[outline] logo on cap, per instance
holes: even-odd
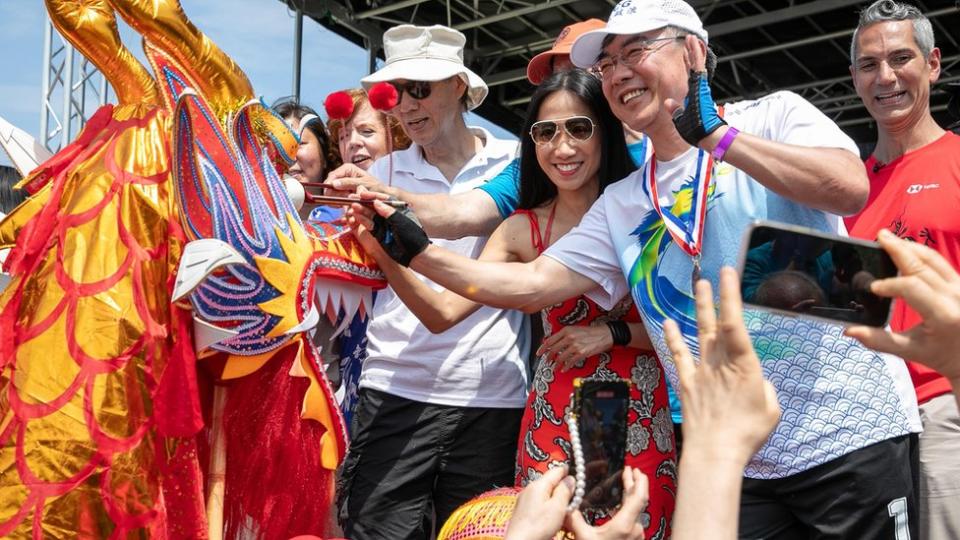
[[[623,15],[631,15],[637,13],[637,7],[634,5],[632,0],[624,0],[616,5],[610,17],[611,18]]]

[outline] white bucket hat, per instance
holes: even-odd
[[[376,83],[401,79],[413,81],[439,81],[458,75],[469,85],[466,98],[468,110],[472,110],[480,105],[488,94],[488,87],[480,77],[463,64],[463,51],[466,41],[465,36],[459,31],[440,25],[428,26],[400,25],[391,28],[384,33],[383,40],[386,63],[380,70],[361,79],[361,83],[366,90]]]
[[[571,62],[579,68],[588,68],[594,65],[602,50],[602,42],[607,35],[629,35],[642,33],[670,26],[677,27],[696,35],[708,45],[708,34],[695,10],[683,0],[623,0],[614,7],[605,28],[588,32],[580,36],[573,45],[571,52]]]

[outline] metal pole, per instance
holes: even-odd
[[[302,52],[303,18],[303,11],[298,7],[296,11],[294,39],[294,67],[292,89],[292,95],[298,104],[300,100]]]
[[[852,35],[855,29],[852,28],[847,30],[841,30],[829,33],[764,47],[756,48],[738,53],[731,54],[720,58],[718,62],[722,63],[788,49]],[[944,8],[925,13],[926,18],[931,19],[960,10],[960,3],[957,6]]]
[[[72,125],[71,112],[73,108],[71,102],[72,96],[73,78],[74,48],[64,38],[65,54],[65,61],[63,85],[63,107],[61,121],[62,125],[61,138],[58,149],[62,148],[70,142],[72,134]]]
[[[378,49],[375,45],[371,44],[368,39],[368,49],[369,53],[368,58],[368,73],[372,73],[376,71],[376,63],[377,59]]]
[[[48,18],[45,27],[43,53],[44,63],[44,67],[42,75],[41,109],[40,130],[41,143],[49,150],[53,150],[49,145],[48,122],[49,110],[50,106],[49,102],[51,61],[50,56],[51,52],[52,28],[52,24]]]

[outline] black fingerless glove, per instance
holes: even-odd
[[[372,233],[391,258],[403,266],[408,267],[412,259],[423,251],[431,243],[416,217],[409,208],[396,210],[388,219],[378,215],[374,216]]]
[[[673,121],[679,133],[684,140],[691,145],[697,147],[701,141],[726,123],[719,115],[707,81],[707,74],[703,72],[691,71],[688,80],[688,93],[684,103],[684,107],[676,110],[673,115]]]

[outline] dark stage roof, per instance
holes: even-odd
[[[868,147],[875,139],[875,127],[854,91],[849,76],[849,45],[859,10],[870,2],[845,0],[689,0],[706,24],[711,44],[721,59],[713,85],[715,97],[721,102],[760,96],[784,88],[802,94],[845,129],[859,143]],[[477,112],[495,123],[517,132],[533,87],[525,78],[525,66],[532,56],[548,48],[565,25],[592,17],[606,19],[616,2],[612,0],[556,0],[541,3],[517,0],[281,0],[293,8],[302,8],[305,15],[351,41],[378,54],[383,30],[397,24],[444,24],[462,30],[469,40],[465,55],[468,65],[485,79],[491,89],[490,97]],[[931,102],[934,116],[945,127],[950,121],[946,110],[948,98],[947,83],[960,81],[960,0],[926,0],[913,2],[931,18],[944,61],[940,81],[932,90]]]

